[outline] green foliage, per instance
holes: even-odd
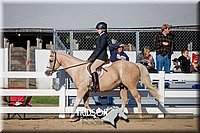
[[[69,46],[70,42],[70,35],[66,35],[66,44],[68,44]]]
[[[59,97],[55,96],[33,96],[30,102],[32,104],[59,104]]]

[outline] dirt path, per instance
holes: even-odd
[[[171,118],[158,119],[156,118],[144,118],[146,119],[133,118],[129,119],[129,123],[124,120],[120,119],[117,121],[116,128],[109,124],[105,123],[100,120],[90,120],[92,119],[86,120],[82,120],[74,122],[73,121],[72,123],[70,119],[39,119],[19,120],[17,119],[3,120],[3,131],[11,131],[26,132],[37,131],[42,132],[40,131],[49,132],[55,131],[57,132],[59,131],[64,132],[68,132],[79,131],[77,132],[85,131],[89,132],[104,131],[124,132],[128,131],[135,132],[141,131],[139,132],[148,132],[146,131],[155,132],[164,132],[168,131],[177,132],[189,132],[187,133],[195,132],[199,132],[199,118],[195,117],[196,118],[177,118],[179,119]]]

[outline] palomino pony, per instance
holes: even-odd
[[[160,96],[158,93],[156,86],[154,86],[151,82],[149,73],[145,66],[141,64],[134,63],[127,61],[120,60],[113,63],[111,66],[104,68],[104,71],[103,75],[99,78],[99,83],[100,87],[99,91],[103,92],[110,91],[114,90],[116,88],[122,83],[126,88],[120,90],[120,96],[122,100],[122,104],[121,107],[122,111],[124,111],[127,101],[127,91],[130,91],[132,95],[135,99],[138,107],[138,113],[140,114],[142,113],[141,104],[141,97],[137,89],[137,85],[140,79],[145,85],[146,85],[150,92],[155,98],[156,100],[160,101]],[[72,56],[67,54],[57,53],[51,50],[50,55],[49,63],[50,65],[48,68],[44,73],[48,76],[52,75],[53,72],[58,71],[59,66],[62,66],[71,77],[72,78],[77,89],[77,96],[74,104],[73,111],[70,117],[71,118],[73,118],[77,107],[83,98],[84,104],[84,105],[89,111],[93,111],[92,110],[89,106],[88,101],[91,83],[91,78],[87,70],[88,63],[84,61]]]

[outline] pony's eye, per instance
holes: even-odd
[[[49,62],[53,62],[53,60],[49,60]]]

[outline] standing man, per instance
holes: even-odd
[[[165,74],[166,73],[170,73],[171,61],[171,56],[173,53],[173,49],[174,45],[173,42],[174,34],[173,36],[170,32],[170,25],[168,24],[163,24],[161,28],[161,32],[156,35],[154,39],[154,43],[156,50],[156,67],[157,71],[162,71],[163,67],[164,67]]]
[[[93,85],[91,86],[91,90],[96,92],[100,87],[99,86],[99,81],[97,72],[97,68],[101,66],[108,60],[107,49],[108,45],[107,38],[107,24],[104,22],[100,22],[96,25],[96,29],[98,34],[99,35],[96,43],[96,47],[93,52],[90,56],[87,61],[91,62],[92,64],[90,68],[91,70],[92,79]]]

